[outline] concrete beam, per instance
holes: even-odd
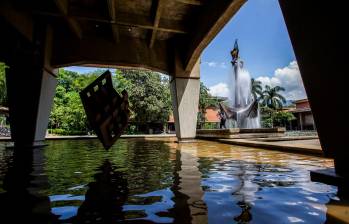
[[[198,0],[176,0],[176,1],[184,4],[195,5],[201,5],[204,3],[202,1]]]
[[[33,20],[32,16],[26,13],[21,12],[16,9],[7,1],[0,1],[0,16],[2,17],[9,23],[19,32],[30,41],[32,41],[33,35]]]
[[[225,0],[223,1],[209,1],[208,4],[204,5],[203,13],[197,19],[197,29],[192,30],[190,40],[187,48],[185,48],[186,51],[184,61],[185,71],[191,71],[200,56],[202,52],[218,33],[232,17],[241,7],[247,0]]]
[[[55,3],[57,7],[62,14],[65,19],[67,22],[71,30],[76,36],[79,39],[83,38],[82,37],[82,31],[80,27],[80,26],[76,20],[70,17],[68,17],[68,10],[69,4],[68,0],[55,0]]]
[[[157,45],[150,49],[146,40],[142,39],[132,39],[125,37],[120,37],[120,43],[111,42],[104,39],[92,38],[94,39],[85,38],[79,41],[70,39],[63,34],[57,34],[55,37],[53,52],[53,57],[51,63],[53,67],[62,67],[74,65],[91,64],[96,64],[112,66],[133,67],[139,67],[146,68],[168,74],[169,67],[167,42],[163,41],[158,41]]]
[[[77,20],[81,20],[97,22],[102,23],[109,23],[114,26],[118,26],[118,25],[134,27],[150,30],[154,30],[153,22],[146,16],[142,16],[137,14],[123,13],[117,13],[115,21],[111,21],[107,19],[103,18],[91,17],[76,15],[69,15],[65,16],[61,14],[49,12],[41,11],[34,11],[33,13],[37,15],[47,16],[54,17],[66,17],[71,18]],[[188,29],[183,25],[174,20],[165,19],[161,19],[159,25],[156,29],[160,31],[173,33],[184,34],[188,34]]]
[[[109,16],[111,20],[111,23],[115,23],[116,19],[116,5],[115,1],[117,0],[107,0],[107,4],[109,13]],[[116,42],[119,42],[119,31],[117,26],[116,25],[112,25],[111,27],[112,29],[113,37]]]
[[[191,77],[184,78],[180,77],[173,77],[170,82],[171,88],[171,92],[173,108],[175,123],[176,134],[179,141],[188,139],[192,139],[196,137],[196,130],[198,107],[200,87],[200,79],[196,77],[200,77],[199,60],[193,69],[192,73],[199,73],[197,74],[192,74]]]
[[[156,38],[157,32],[157,28],[158,28],[161,16],[165,3],[165,0],[157,0],[152,2],[154,3],[152,4],[156,4],[155,9],[154,17],[154,21],[153,25],[154,29],[152,30],[150,40],[149,47],[152,48],[154,44]]]
[[[335,163],[336,173],[349,178],[349,152],[348,148],[349,144],[347,140],[349,123],[347,112],[343,105],[347,102],[348,98],[346,82],[343,81],[344,77],[348,76],[347,63],[347,57],[349,46],[348,40],[349,35],[345,28],[348,26],[348,17],[345,3],[339,1],[334,4],[316,4],[312,1],[292,0],[279,0],[280,4],[295,53],[314,118],[322,148],[327,156],[334,157]]]

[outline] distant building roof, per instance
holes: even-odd
[[[206,115],[205,113],[206,121],[207,122],[212,122],[210,123],[220,122],[219,115],[218,117],[218,112],[219,110],[212,107],[210,107],[206,109]],[[168,118],[168,123],[174,123],[174,119],[173,115],[170,115],[169,120]]]
[[[301,99],[293,101],[293,103],[298,104],[296,103],[301,103],[308,102],[308,100],[306,97],[305,99]]]

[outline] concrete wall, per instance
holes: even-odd
[[[279,0],[291,40],[296,56],[315,122],[322,147],[326,155],[334,157],[335,161],[336,172],[344,176],[349,176],[349,167],[348,132],[349,122],[347,110],[344,106],[348,100],[347,86],[346,77],[349,76],[347,67],[348,61],[349,43],[347,1],[326,2],[297,0]]]

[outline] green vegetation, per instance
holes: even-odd
[[[284,111],[278,111],[273,114],[273,125],[277,126],[284,127],[291,121],[296,119],[294,115],[292,113]]]
[[[0,63],[0,106],[7,106],[7,93],[6,82],[5,71],[6,67],[5,63],[1,62]]]
[[[280,109],[282,109],[284,103],[286,103],[286,99],[278,92],[282,91],[286,91],[285,90],[284,88],[279,86],[271,87],[267,85],[266,85],[263,92],[262,91],[261,102],[262,106],[266,106],[267,107],[275,110]]]
[[[209,92],[209,89],[201,82],[200,81],[200,86],[199,105],[198,119],[198,124],[199,128],[210,128],[210,126],[208,126],[205,123],[206,119],[205,115],[206,113],[206,109],[211,106],[216,107],[218,106],[218,102],[217,98],[211,96]],[[206,125],[205,127],[202,126],[203,124]]]
[[[278,111],[268,107],[261,107],[261,123],[262,127],[270,128],[273,127],[286,127],[287,124],[293,120],[295,120],[296,119],[294,115],[292,113],[285,111]]]
[[[89,130],[89,128],[84,109],[81,102],[79,94],[81,90],[95,79],[104,71],[98,70],[94,72],[89,74],[79,75],[78,73],[61,69],[60,68],[58,75],[58,83],[56,89],[56,94],[54,98],[54,102],[49,121],[49,129],[58,129],[56,130],[51,130],[51,133],[63,135],[69,135],[78,133],[81,134],[86,134]]]
[[[113,75],[113,81],[114,87],[119,93],[126,88],[129,96],[130,107],[132,111],[131,116],[131,124],[127,131],[129,134],[145,132],[149,128],[149,124],[154,123],[165,125],[171,112],[171,102],[168,78],[160,75],[159,73],[149,71],[137,70],[117,70],[115,75]],[[86,134],[91,131],[86,118],[85,112],[80,99],[79,92],[98,77],[105,70],[97,70],[91,73],[85,74],[81,74],[61,69],[58,75],[58,83],[53,107],[50,118],[49,126],[51,134],[66,135]]]
[[[291,121],[296,119],[292,113],[286,111],[282,111],[283,105],[287,101],[284,97],[280,92],[285,90],[284,88],[279,86],[271,87],[267,85],[262,90],[261,82],[251,79],[252,93],[258,101],[260,105],[261,111],[261,123],[262,127],[270,128],[275,126],[280,127],[284,127]]]
[[[172,108],[170,92],[169,81],[167,77],[163,76],[158,73],[144,70],[118,70],[113,81],[115,89],[120,92],[125,88],[129,95],[130,107],[132,111],[131,116],[131,124],[129,128],[129,133],[139,133],[146,132],[150,129],[150,124],[155,123],[159,124],[162,126],[166,125],[169,117],[172,111]]]
[[[253,77],[251,80],[251,87],[252,93],[254,97],[254,99],[258,100],[262,95],[262,88],[263,90],[261,81],[255,80]]]

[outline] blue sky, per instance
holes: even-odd
[[[211,89],[213,95],[227,96],[228,86],[227,87],[228,78],[231,74],[230,51],[233,47],[235,39],[238,39],[241,59],[244,61],[245,68],[249,71],[252,77],[262,81],[263,84],[274,85],[281,85],[286,88],[286,97],[290,99],[297,99],[305,97],[304,90],[298,67],[282,14],[280,7],[277,0],[248,0],[235,16],[229,22],[204,51],[201,58],[201,79],[205,85]],[[82,73],[91,71],[91,68],[81,67],[71,67],[68,69]]]
[[[230,51],[233,47],[235,39],[238,39],[240,54],[245,66],[249,71],[252,77],[258,77],[262,75],[270,76],[274,73],[275,69],[286,66],[295,59],[292,47],[280,8],[277,0],[248,0],[245,4],[216,37],[204,51],[202,57],[201,76],[204,83],[209,86],[219,83],[222,80],[226,79],[227,72],[225,66],[230,66]],[[218,66],[209,66],[208,62],[217,62]]]

